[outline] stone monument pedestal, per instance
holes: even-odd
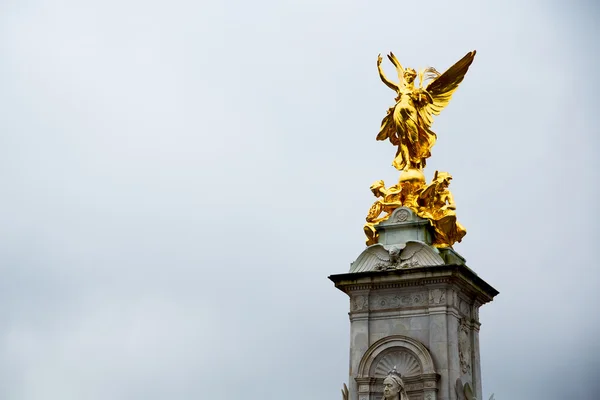
[[[392,165],[401,173],[397,184],[387,187],[382,179],[369,186],[376,199],[368,211],[363,228],[368,246],[352,264],[349,273],[330,276],[336,287],[350,296],[351,343],[349,388],[341,389],[344,400],[381,400],[385,390],[385,400],[481,400],[482,392],[480,368],[478,311],[480,306],[490,301],[499,293],[467,267],[464,259],[451,248],[466,235],[466,229],[457,221],[455,200],[449,188],[452,177],[448,172],[436,171],[429,185],[422,171],[436,141],[436,134],[431,130],[432,118],[446,106],[474,60],[475,51],[471,51],[442,74],[430,67],[419,71],[402,67],[391,51],[387,56],[398,72],[399,84],[390,80],[383,74],[381,54],[377,60],[378,73],[383,83],[396,92],[395,105],[389,109],[381,124],[376,140],[388,140],[398,149]],[[414,85],[417,76],[420,82],[419,88]]]
[[[387,234],[381,236],[379,244],[368,247],[351,266],[351,272],[330,276],[336,287],[350,297],[350,339],[349,400],[381,400],[383,393],[383,379],[394,367],[401,375],[410,400],[463,400],[467,386],[477,400],[482,398],[479,345],[479,308],[499,293],[464,264],[464,259],[450,249],[436,249],[427,243],[416,240],[409,240],[411,235],[394,235],[402,240],[391,240],[390,232],[408,232],[423,229],[411,211],[408,219],[404,214],[401,222],[392,218],[386,224]]]

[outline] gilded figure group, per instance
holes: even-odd
[[[429,220],[434,232],[433,246],[441,248],[450,247],[456,242],[460,242],[466,233],[465,229],[456,219],[455,205],[449,186],[451,175],[446,172],[436,172],[431,183],[427,185],[422,170],[426,165],[426,161],[437,138],[436,134],[431,130],[434,115],[438,115],[447,104],[463,79],[475,56],[475,50],[468,53],[441,75],[435,68],[429,67],[416,72],[413,68],[403,68],[393,53],[389,53],[388,58],[396,68],[398,83],[388,80],[381,66],[383,57],[378,56],[377,63],[380,78],[387,86],[396,92],[395,104],[389,108],[376,138],[378,140],[388,139],[397,149],[392,165],[401,172],[399,183],[386,189],[384,181],[377,181],[369,188],[377,199],[369,210],[364,228],[368,246],[377,243],[377,224],[387,219],[395,209],[401,206],[409,207],[419,216]],[[418,76],[419,81],[417,87],[414,82]]]
[[[460,242],[466,233],[466,229],[456,220],[455,204],[451,193],[448,188],[452,176],[446,172],[436,172],[432,181],[429,185],[425,185],[425,178],[416,170],[411,170],[401,175],[400,182],[396,185],[386,188],[383,180],[377,181],[371,186],[371,190],[377,199],[370,208],[364,228],[368,246],[377,243],[378,236],[375,226],[379,223],[388,219],[396,208],[403,206],[407,207],[414,211],[418,216],[429,220],[434,231],[434,238],[433,245],[440,248],[449,247],[456,242]]]

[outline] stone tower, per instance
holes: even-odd
[[[409,207],[398,207],[387,220],[377,224],[378,243],[367,247],[351,265],[349,273],[330,276],[336,287],[348,295],[350,300],[350,343],[349,400],[381,400],[383,391],[383,379],[394,366],[401,375],[410,400],[459,400],[469,398],[471,392],[476,399],[482,399],[482,388],[479,346],[479,308],[499,293],[465,265],[465,260],[450,248],[438,249],[432,245],[434,234],[429,220],[418,217]]]

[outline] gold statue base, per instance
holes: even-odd
[[[368,246],[378,243],[377,225],[381,222],[387,220],[398,207],[408,207],[420,217],[429,220],[434,233],[433,246],[440,248],[451,247],[455,242],[460,242],[466,233],[465,228],[457,222],[453,197],[448,188],[452,176],[445,172],[436,172],[431,183],[426,186],[426,178],[420,169],[410,168],[401,172],[398,183],[393,186],[386,188],[383,180],[376,181],[370,188],[377,199],[371,207],[367,216],[364,231],[367,238],[366,244]]]

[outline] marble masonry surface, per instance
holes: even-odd
[[[350,341],[349,400],[378,400],[382,398],[383,379],[394,366],[402,377],[410,400],[459,400],[463,398],[456,387],[469,383],[476,399],[482,396],[479,348],[479,308],[499,293],[466,266],[464,258],[450,248],[438,249],[432,246],[432,233],[427,221],[418,217],[409,209],[402,207],[394,211],[390,218],[378,226],[379,243],[366,248],[351,266],[350,272],[330,276],[336,287],[348,295],[350,302]]]

